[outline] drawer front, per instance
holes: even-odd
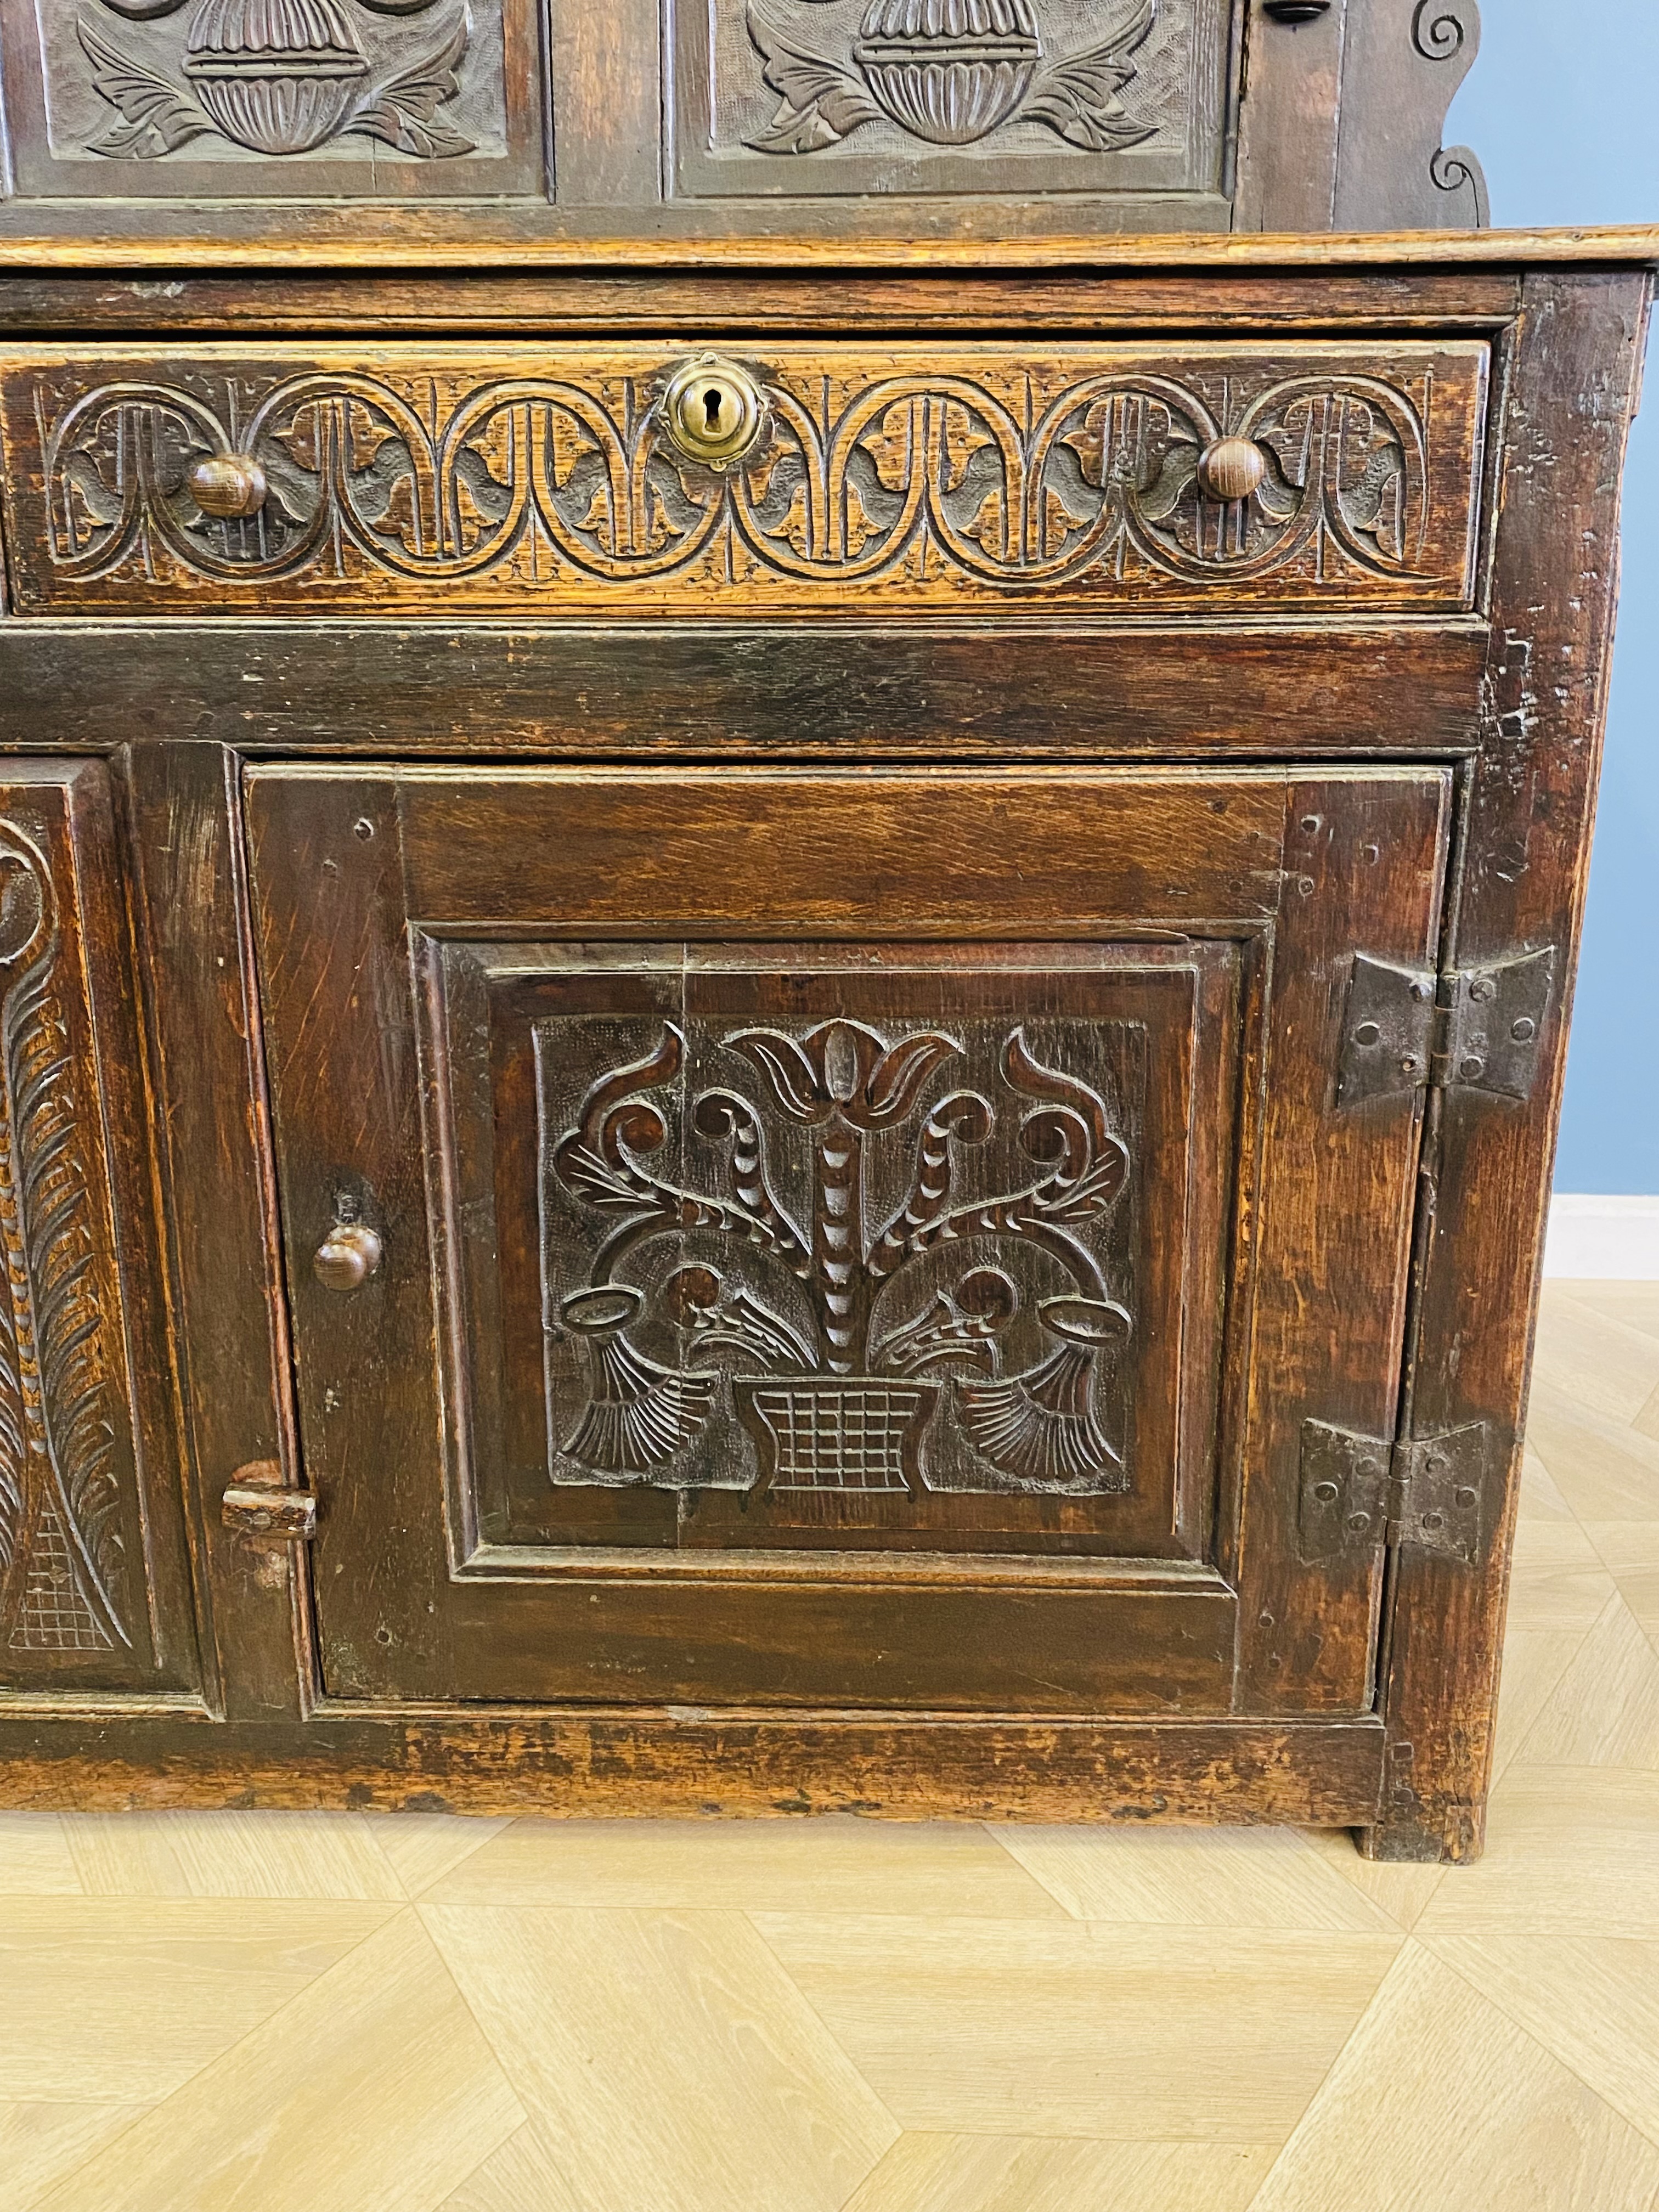
[[[1352,344],[1048,345],[781,344],[732,352],[764,395],[758,441],[726,469],[684,459],[664,423],[665,387],[696,348],[592,343],[290,349],[16,349],[1,357],[7,532],[13,601],[18,611],[609,616],[1132,615],[1151,608],[1247,613],[1332,608],[1455,611],[1471,604],[1489,350],[1480,341]],[[196,502],[191,471],[214,453],[246,456],[255,512],[216,520]],[[1243,497],[1212,496],[1201,457],[1222,439],[1249,441],[1261,480]]]

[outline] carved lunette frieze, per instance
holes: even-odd
[[[46,855],[21,825],[0,819],[0,1236],[6,1275],[0,1297],[0,1671],[8,1654],[28,1657],[108,1653],[130,1641],[123,1619],[125,1567],[112,1413],[117,1397],[100,1302],[96,1211],[92,1198],[96,1123],[80,1092],[64,1004],[58,900]]]
[[[302,608],[351,590],[404,606],[537,603],[555,609],[707,610],[713,603],[830,611],[894,602],[946,611],[1030,603],[1090,608],[1139,602],[1201,604],[1222,592],[1278,602],[1445,605],[1468,599],[1486,359],[1481,344],[1201,349],[1172,357],[1132,347],[1063,347],[1042,356],[989,345],[942,361],[937,350],[781,348],[751,365],[767,395],[767,427],[753,455],[726,473],[685,463],[665,438],[657,408],[667,368],[599,346],[573,346],[557,362],[527,346],[465,362],[386,348],[373,368],[317,356],[274,367],[191,361],[57,370],[9,364],[5,436],[23,604],[216,607]],[[252,454],[268,487],[257,516],[215,522],[193,503],[187,472],[204,454]],[[1242,501],[1206,496],[1198,459],[1222,436],[1253,440],[1267,462],[1260,488]]]

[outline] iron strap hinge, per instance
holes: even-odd
[[[1460,1086],[1525,1100],[1529,1096],[1539,1065],[1541,1037],[1553,997],[1557,949],[1550,945],[1506,961],[1440,973],[1394,964],[1356,952],[1345,1006],[1335,1103],[1347,1108],[1373,1097],[1407,1093],[1418,1088]]]
[[[1487,1424],[1475,1422],[1432,1437],[1395,1442],[1309,1419],[1302,1429],[1299,1525],[1303,1558],[1310,1561],[1389,1546],[1409,1547],[1471,1563],[1480,1556],[1487,1522],[1486,1498],[1491,1454]]]

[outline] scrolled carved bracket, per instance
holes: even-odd
[[[1479,159],[1468,147],[1443,145],[1443,126],[1451,102],[1478,54],[1481,23],[1477,0],[1372,0],[1348,9],[1342,82],[1342,131],[1335,213],[1337,228],[1480,228],[1490,221],[1486,189]]]

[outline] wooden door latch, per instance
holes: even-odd
[[[275,1460],[250,1462],[236,1469],[222,1496],[222,1518],[225,1527],[254,1541],[262,1548],[281,1547],[313,1539],[317,1527],[317,1501],[314,1493],[284,1483],[281,1467]]]

